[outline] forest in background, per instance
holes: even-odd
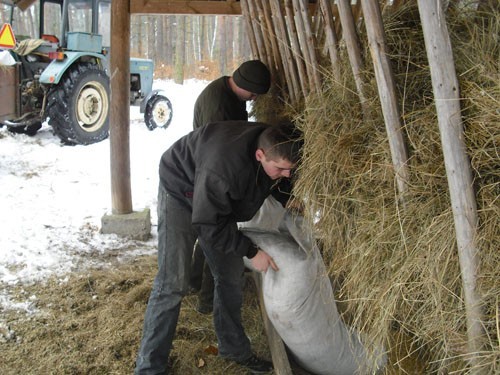
[[[188,78],[197,78],[211,80],[223,74],[231,75],[234,69],[243,61],[251,58],[251,51],[244,27],[244,19],[240,16],[146,15],[133,15],[131,19],[131,56],[151,58],[155,63],[157,77],[174,78],[177,82],[179,77]]]
[[[187,15],[131,15],[131,28],[130,53],[132,57],[136,57],[152,59],[155,64],[155,78],[164,78],[173,79],[180,84],[184,79],[193,78],[211,80],[221,75],[231,75],[233,71],[241,62],[251,58],[251,50],[244,26],[244,20],[241,16]],[[15,35],[26,35],[32,37],[38,37],[39,22],[38,18],[39,6],[38,2],[23,12],[16,8],[14,14],[12,25]],[[0,3],[0,25],[10,22],[10,7]]]

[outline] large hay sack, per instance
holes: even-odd
[[[342,320],[338,312],[331,284],[318,248],[310,231],[303,225],[301,216],[294,215],[284,209],[279,202],[270,197],[264,203],[259,212],[251,221],[240,224],[242,232],[271,256],[279,267],[279,271],[269,270],[262,275],[262,291],[266,312],[270,320],[296,362],[313,374],[322,375],[344,375],[374,373],[383,368],[386,362],[386,355],[382,346],[370,352],[365,345],[367,338],[362,338],[356,331],[349,328]],[[245,262],[250,268],[252,264]]]

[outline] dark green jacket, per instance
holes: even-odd
[[[193,128],[197,129],[211,122],[231,120],[239,120],[248,121],[248,114],[246,110],[246,102],[240,100],[233,92],[228,84],[229,76],[224,76],[211,82],[200,94],[195,103],[193,121]]]

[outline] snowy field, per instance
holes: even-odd
[[[107,266],[106,262],[110,262],[139,254],[152,253],[156,250],[156,200],[158,181],[158,165],[161,154],[177,139],[191,130],[194,101],[208,82],[191,80],[181,86],[169,81],[155,81],[153,89],[165,89],[173,107],[173,120],[168,128],[149,131],[144,123],[138,107],[130,107],[130,153],[132,200],[134,211],[140,211],[147,207],[151,210],[152,238],[145,242],[127,240],[113,235],[104,235],[99,233],[102,215],[111,213],[110,162],[109,139],[94,145],[84,146],[62,146],[57,137],[52,134],[50,126],[45,124],[34,137],[10,133],[4,126],[0,131],[0,309],[18,309],[30,312],[34,296],[29,301],[13,302],[8,293],[9,286],[42,281],[52,275],[60,276],[63,282],[66,273],[92,266]]]

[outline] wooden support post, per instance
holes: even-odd
[[[242,16],[243,16],[247,33],[249,40],[252,52],[252,57],[255,59],[259,57],[259,51],[252,22],[247,2],[247,0],[242,0],[241,3]]]
[[[336,81],[340,81],[341,77],[340,68],[340,60],[338,48],[338,42],[337,35],[335,29],[335,25],[331,5],[329,0],[320,0],[319,8],[320,8],[324,22],[326,37],[325,44],[327,48],[330,58],[332,66],[333,75]]]
[[[407,162],[408,158],[401,128],[402,127],[398,102],[396,94],[396,87],[390,62],[388,56],[381,10],[377,0],[361,0],[364,17],[370,50],[373,62],[378,91],[387,132],[399,195],[401,203],[404,205],[404,196],[408,189],[408,171]]]
[[[301,17],[305,35],[306,49],[309,55],[309,59],[311,66],[310,70],[312,74],[312,77],[316,91],[320,95],[322,91],[322,82],[319,70],[319,66],[316,49],[317,43],[312,31],[311,26],[311,17],[309,14],[306,0],[297,0],[298,2]]]
[[[283,341],[276,331],[273,325],[269,319],[266,312],[263,298],[262,285],[262,276],[256,272],[252,272],[252,274],[257,290],[262,317],[267,336],[272,358],[274,369],[274,373],[277,375],[293,375]]]
[[[262,38],[261,29],[258,21],[255,16],[257,14],[254,5],[253,1],[243,0],[243,2],[247,5],[245,6],[248,10],[248,14],[250,18],[250,22],[252,23],[252,28],[256,42],[258,51],[258,57],[261,61],[266,62],[268,61],[268,57],[266,54],[266,52],[263,39]]]
[[[262,0],[262,7],[264,16],[265,24],[265,31],[269,38],[271,45],[272,53],[274,60],[274,64],[275,64],[273,68],[275,76],[275,80],[277,84],[281,87],[283,87],[285,82],[284,75],[279,73],[283,73],[283,65],[276,35],[275,28],[272,21],[272,16],[271,6],[267,0]]]
[[[430,1],[426,0],[418,0],[418,5],[423,31],[426,50],[429,63],[442,146],[457,239],[457,244],[463,287],[467,326],[468,348],[472,372],[480,373],[479,358],[483,345],[485,334],[482,322],[482,314],[481,299],[477,290],[477,277],[479,269],[479,257],[476,239],[478,220],[475,196],[473,188],[471,167],[464,142],[463,126],[461,116],[459,88],[453,57],[451,43],[441,0]]]
[[[291,53],[289,42],[280,0],[271,0],[270,4],[274,22],[274,27],[276,31],[279,50],[282,56],[282,61],[284,69],[283,71],[284,79],[287,83],[288,93],[291,99],[292,105],[298,104],[299,98],[302,96],[299,94],[300,86],[297,74],[296,66]]]
[[[325,27],[323,17],[321,17],[321,11],[320,6],[316,6],[316,10],[311,22],[311,28],[316,39],[318,41],[322,40],[324,35],[324,31]]]
[[[292,53],[295,59],[296,64],[299,76],[299,79],[301,86],[304,97],[309,93],[309,87],[308,80],[304,65],[304,58],[301,52],[294,20],[294,14],[292,6],[291,0],[285,0],[285,8],[287,20],[288,33],[290,38],[290,44],[292,49]]]
[[[356,30],[355,22],[351,7],[351,0],[337,0],[337,6],[339,11],[340,19],[343,31],[343,37],[346,43],[346,46],[357,90],[364,116],[364,118],[368,118],[368,109],[366,103],[366,99],[364,83],[362,76],[363,65],[359,39]]]
[[[111,6],[111,30],[120,30],[120,33],[111,33],[111,49],[110,72],[111,85],[110,128],[111,177],[112,205],[112,214],[128,214],[132,212],[130,169],[130,149],[129,138],[130,116],[130,100],[129,96],[130,88],[130,20],[129,1],[123,0],[113,0]]]
[[[300,48],[303,52],[304,59],[310,88],[311,88],[310,92],[315,91],[319,94],[321,91],[321,81],[318,70],[315,48],[315,42],[313,38],[308,14],[307,13],[307,9],[304,5],[303,0],[293,0],[293,5],[295,16],[295,21],[298,37]]]
[[[265,51],[266,59],[262,61],[264,61],[267,65],[273,76],[276,75],[276,68],[274,62],[274,56],[270,38],[269,32],[266,28],[264,12],[262,5],[259,0],[253,0],[253,4],[258,13],[254,13],[254,18],[259,27],[258,30],[262,38]]]

